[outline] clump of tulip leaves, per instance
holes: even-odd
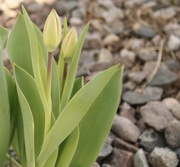
[[[72,28],[68,31],[66,18],[64,21],[64,25],[61,31],[61,23],[55,10],[52,10],[46,21],[43,33],[33,24],[24,8],[22,8],[23,14],[20,13],[16,23],[10,32],[0,25],[0,136],[0,166],[3,166],[7,158],[18,167],[91,167],[98,155],[111,126],[119,103],[122,86],[122,69],[117,65],[106,70],[84,85],[83,77],[76,78],[76,72],[81,51],[89,24],[86,25],[78,38],[76,29]],[[12,67],[12,73],[3,65],[2,54],[2,49],[6,43],[6,48]],[[59,59],[58,63],[54,60],[53,53],[59,45],[61,40]],[[12,157],[7,153],[11,146],[18,158],[18,160]]]

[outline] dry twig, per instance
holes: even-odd
[[[143,89],[148,86],[148,85],[153,79],[155,75],[156,74],[161,62],[163,50],[164,45],[165,41],[163,38],[160,43],[159,51],[158,56],[157,63],[152,73],[147,77],[146,82],[142,87]]]

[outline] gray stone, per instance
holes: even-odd
[[[177,12],[176,11],[173,7],[167,7],[169,8],[165,8],[155,11],[154,14],[154,18],[158,19],[162,19],[166,20],[171,19],[175,16]]]
[[[134,167],[149,167],[149,165],[148,165],[146,157],[144,151],[141,149],[139,149],[136,153],[134,157]]]
[[[117,35],[113,34],[109,34],[104,38],[103,43],[106,47],[106,45],[111,45],[118,42],[119,41],[119,37]]]
[[[67,12],[69,12],[78,7],[78,3],[75,1],[67,1],[69,2],[61,1],[56,1],[53,5],[54,8],[56,9],[57,13],[62,13],[60,14],[64,13],[63,14]]]
[[[158,52],[154,51],[143,50],[139,52],[138,51],[138,56],[141,60],[146,61],[151,61],[157,59],[158,54],[156,53]]]
[[[98,161],[102,160],[103,159],[108,156],[108,155],[112,153],[113,147],[110,145],[105,143],[103,146],[103,147],[100,152],[98,156]]]
[[[142,4],[143,2],[144,4],[144,0],[125,0],[124,2],[124,6],[127,8],[134,8]]]
[[[179,121],[180,119],[180,104],[176,99],[172,98],[167,98],[162,101],[162,102],[172,113]]]
[[[31,3],[27,5],[27,8],[28,12],[36,12],[40,10],[43,10],[41,9],[45,6],[43,4],[39,3]]]
[[[161,134],[157,132],[153,129],[148,129],[150,130],[145,130],[142,134],[139,139],[140,139],[140,147],[142,147],[145,151],[150,152],[156,147],[164,147],[166,146],[166,142],[165,139],[162,134]]]
[[[76,17],[71,17],[69,21],[69,22],[71,25],[72,26],[79,26],[83,24],[83,22],[80,18]]]
[[[87,33],[85,40],[84,45],[83,47],[87,49],[97,49],[101,48],[102,44],[102,41],[100,33],[96,32],[92,32],[94,33]]]
[[[110,132],[109,133],[106,139],[105,143],[110,144],[108,145],[113,145],[115,138],[116,140],[116,135],[115,137],[114,133]]]
[[[180,37],[180,24],[176,23],[174,23],[170,22],[169,24],[165,25],[164,29],[163,29],[165,33],[169,35],[172,34],[176,36]]]
[[[109,25],[108,29],[109,28],[110,29],[106,32],[117,34],[119,35],[123,33],[124,29],[124,23],[123,22],[119,20],[118,22],[118,20],[113,22]]]
[[[80,8],[76,9],[75,8],[72,12],[72,17],[78,18],[82,18],[83,16],[82,12],[78,9]]]
[[[111,63],[113,59],[113,55],[112,54],[108,49],[102,48],[100,51],[98,58],[98,62],[101,63]]]
[[[115,6],[113,2],[114,1],[108,0],[98,0],[99,5],[103,7],[104,8],[108,9],[115,8]]]
[[[163,90],[163,89],[156,87],[147,87],[141,92],[128,91],[123,94],[122,99],[126,102],[132,105],[137,105],[144,104],[148,102],[153,100],[157,100],[161,99],[162,94]]]
[[[160,46],[161,38],[162,37],[158,34],[159,35],[155,35],[152,39],[152,43],[156,46]]]
[[[84,66],[82,67],[89,68],[96,63],[96,58],[99,53],[99,50],[95,49],[96,50],[89,50],[91,51],[85,50],[83,50],[81,54],[80,61],[79,63],[81,67]]]
[[[180,161],[180,148],[179,148],[175,150],[177,156]]]
[[[124,49],[120,51],[120,56],[121,58],[125,58],[129,60],[130,62],[134,63],[136,58],[136,54],[133,52],[126,49]]]
[[[137,142],[138,139],[140,135],[140,132],[137,126],[132,123],[131,121],[124,117],[120,116],[117,116],[116,114],[116,116],[113,123],[112,128],[112,132],[118,136],[119,137],[127,141],[133,142]]]
[[[149,161],[150,163],[153,167],[177,167],[178,161],[178,159],[176,153],[167,148],[160,148],[156,147],[150,155]]]
[[[144,26],[139,24],[140,23],[136,23],[133,28],[136,35],[141,37],[150,38],[154,37],[156,33],[156,31],[151,27]]]
[[[167,142],[170,147],[174,149],[179,147],[180,145],[180,122],[176,120],[172,120],[174,121],[170,122],[168,126],[165,131],[165,137]]]
[[[124,102],[120,107],[120,116],[126,117],[128,119],[133,123],[137,122],[136,121],[135,116],[135,109],[131,107],[128,103]]]
[[[126,92],[128,90],[134,90],[136,86],[136,84],[135,83],[131,81],[128,81],[124,83],[123,86],[124,92]]]
[[[175,106],[174,106],[171,111],[174,116],[179,120],[180,120],[180,104],[179,104]]]
[[[171,51],[175,51],[179,49],[180,47],[180,38],[174,35],[170,35],[167,45],[169,50]]]
[[[170,59],[165,62],[169,69],[173,71],[179,71],[180,69],[180,64],[177,60],[173,59]]]
[[[155,102],[150,102],[145,105],[146,106],[141,107],[140,112],[143,119],[145,123],[154,128],[158,131],[162,131],[163,130],[168,126],[169,122],[175,119],[171,113],[171,112],[167,110],[167,108],[162,104],[164,103],[153,101]]]
[[[177,76],[174,72],[170,71],[165,63],[161,63],[157,71],[149,85],[154,86],[162,86],[170,84],[177,80],[178,77]],[[146,75],[151,75],[157,63],[157,62],[152,61],[154,62],[149,62],[145,63],[143,70],[148,74]]]
[[[147,73],[147,75],[151,75],[153,72],[157,64],[157,61],[150,61],[146,62],[143,68],[143,71]],[[165,70],[169,69],[168,68],[166,64],[162,62],[161,64],[160,62],[159,69]]]
[[[117,21],[119,19],[123,19],[124,17],[124,11],[120,8],[112,7],[114,8],[108,9],[110,10],[105,10],[102,14],[102,16],[106,21],[109,25],[110,24]],[[110,16],[112,17],[109,17]]]
[[[171,97],[166,97],[168,98],[163,99],[162,103],[170,110],[172,110],[173,107],[179,104],[179,103],[176,99]]]
[[[131,80],[137,83],[140,83],[146,78],[147,74],[145,72],[141,71],[136,71],[134,72],[130,72],[128,76],[130,80]]]
[[[137,50],[143,48],[144,48],[145,44],[145,43],[144,39],[134,38],[136,39],[132,39],[128,42],[130,43],[130,48],[133,50]]]

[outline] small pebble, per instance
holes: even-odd
[[[119,41],[119,37],[117,35],[113,34],[109,34],[104,38],[103,43],[105,46],[108,45],[113,45],[111,44],[115,43]]]
[[[166,142],[164,136],[153,129],[148,129],[150,130],[145,130],[139,138],[140,140],[139,145],[140,143],[140,147],[142,147],[145,151],[150,152],[156,147],[164,147],[166,146]]]
[[[154,12],[154,18],[159,19],[167,20],[173,18],[176,14],[177,13],[175,9],[173,7],[169,7],[167,8],[163,8]]]
[[[134,167],[149,167],[149,165],[148,165],[146,157],[144,151],[141,149],[139,149],[136,153],[134,157]]]
[[[170,122],[165,130],[165,137],[168,144],[171,148],[175,149],[179,147],[180,145],[180,121],[174,120],[171,122]]]
[[[180,47],[180,38],[174,35],[170,35],[167,45],[169,50],[171,51],[175,51],[179,49]]]
[[[141,71],[135,71],[137,72],[132,72],[128,75],[129,79],[139,84],[142,83],[142,82],[146,77],[147,76],[145,72]]]
[[[137,142],[138,139],[140,135],[140,132],[137,126],[133,124],[130,120],[124,117],[120,116],[117,116],[116,114],[116,116],[113,123],[112,128],[112,132],[116,134],[119,137],[125,140],[125,141],[136,142]]]
[[[109,155],[109,153],[110,155],[113,149],[114,148],[110,145],[105,143],[103,146],[103,147],[100,152],[98,156],[98,161],[102,160],[103,159]]]
[[[138,92],[130,91],[125,92],[122,96],[122,99],[126,102],[132,105],[137,105],[144,104],[151,101],[156,100],[160,100],[162,95],[163,89],[158,87],[146,87],[142,92]]]
[[[156,147],[150,155],[149,161],[150,163],[153,167],[177,167],[178,161],[179,163],[176,153],[167,148],[160,148]]]
[[[146,106],[141,107],[140,112],[145,123],[154,128],[158,131],[161,131],[168,127],[169,122],[175,119],[171,113],[162,103],[158,101],[153,101],[155,102],[150,102],[145,105]]]

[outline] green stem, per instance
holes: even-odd
[[[58,67],[59,78],[60,90],[60,99],[61,99],[63,88],[63,79],[64,69],[65,63],[63,58],[62,51],[61,51],[59,56]]]
[[[52,106],[51,95],[51,90],[52,74],[52,67],[53,53],[51,52],[49,52],[48,57],[48,62],[47,73],[46,88],[46,94],[48,106],[48,111],[45,116],[45,131],[44,135],[46,136],[50,128],[51,120],[51,110]]]
[[[18,162],[7,153],[6,156],[12,163],[18,167],[22,167]]]
[[[51,52],[49,52],[48,59],[47,75],[46,90],[46,94],[49,107],[50,109],[51,107],[51,87],[52,73],[52,67],[53,53]]]
[[[63,79],[62,90],[63,90],[66,78],[67,75],[68,63],[65,62],[63,74]]]

